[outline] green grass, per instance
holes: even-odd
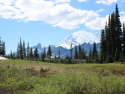
[[[59,64],[37,61],[20,60],[16,59],[18,60],[10,60],[0,61],[0,94],[124,94],[125,92],[125,65],[123,64],[118,63],[100,64]],[[9,69],[6,68],[6,64],[7,64],[11,65]]]

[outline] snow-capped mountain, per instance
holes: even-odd
[[[54,46],[58,47],[61,46],[67,49],[70,49],[70,46],[72,42],[72,47],[74,47],[76,45],[82,44],[86,42],[87,43],[93,44],[95,40],[95,43],[100,43],[100,36],[97,32],[93,33],[88,32],[83,30],[79,31],[78,31],[69,36],[68,36],[60,42]]]

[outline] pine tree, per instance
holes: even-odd
[[[46,57],[46,50],[44,46],[44,57]]]
[[[125,59],[125,26],[123,22],[123,55]]]
[[[50,57],[50,59],[52,55],[51,46],[49,45],[47,53],[47,57]]]
[[[94,44],[92,54],[92,59],[96,59],[94,58],[98,56],[97,55],[96,43],[94,41]]]
[[[76,45],[75,48],[75,54],[74,58],[77,59],[78,59],[77,47]]]
[[[101,63],[105,62],[103,60],[104,56],[104,52],[106,55],[105,48],[105,41],[104,28],[101,32],[101,36],[100,49],[99,59],[100,63]]]
[[[90,62],[91,64],[92,60],[91,62],[92,56],[91,47],[89,51],[88,62]]]
[[[117,6],[117,4],[116,4],[115,17],[115,26],[116,40],[116,47],[118,51],[118,54],[119,56],[122,51],[122,44],[121,46],[122,42],[122,35],[121,24],[119,16],[120,18],[119,13]]]
[[[79,43],[79,55],[78,56],[80,60],[81,58],[81,45]]]
[[[31,46],[29,57],[32,58],[33,58],[33,55],[32,48]]]
[[[29,43],[28,41],[27,52],[27,57],[29,60],[30,54],[30,52]]]
[[[59,60],[60,58],[60,51],[59,49],[58,56],[59,54]]]
[[[13,59],[15,59],[15,52],[13,52]]]
[[[118,63],[119,57],[119,53],[117,48],[116,47],[115,58],[114,56],[114,61],[117,61]]]
[[[12,51],[11,49],[10,58],[14,59],[13,58],[13,56]]]
[[[17,53],[17,58],[21,57],[20,56],[20,46],[18,42]]]
[[[71,42],[70,48],[71,56],[71,60],[72,58],[72,44]]]
[[[35,48],[34,53],[34,57],[37,58],[39,57],[37,48]]]
[[[111,55],[113,59],[115,55],[116,45],[116,37],[114,23],[115,25],[114,15],[114,11],[111,15],[111,22],[110,26],[111,38],[111,47],[112,49],[111,52],[112,50]]]
[[[45,59],[44,55],[45,56],[43,52],[41,55],[41,57],[43,62],[45,61],[44,57]]]
[[[21,37],[20,39],[20,58],[23,59],[23,49],[21,41]]]
[[[86,53],[84,52],[84,48],[82,48],[81,53],[81,59],[85,59],[86,57]]]
[[[5,48],[5,42],[2,42],[2,55],[6,55]]]
[[[123,65],[124,61],[124,57],[122,51],[120,54],[119,63],[120,61]]]
[[[25,41],[23,41],[23,55],[25,59],[26,57],[26,52],[25,45]]]

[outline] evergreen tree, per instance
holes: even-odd
[[[92,59],[96,59],[94,58],[98,56],[97,55],[96,43],[94,41],[94,44],[92,54]]]
[[[115,19],[114,15],[114,11],[111,15],[111,22],[110,26],[111,38],[111,48],[112,48],[111,52],[112,50],[111,55],[113,59],[115,55],[116,45],[116,38],[115,27],[114,23],[115,25],[115,22],[114,17]]]
[[[17,58],[21,57],[20,56],[20,46],[18,42],[17,53]]]
[[[44,60],[45,56],[43,52],[41,55],[42,61],[45,61],[45,58]]]
[[[91,48],[90,47],[89,54],[89,55],[87,59],[89,60],[87,61],[91,63],[92,61],[91,62],[92,56]]]
[[[114,56],[114,61],[117,61],[118,63],[119,57],[119,53],[117,48],[116,47],[115,58]]]
[[[75,48],[75,54],[74,58],[77,59],[78,59],[77,47],[76,45]]]
[[[44,46],[44,57],[46,57],[46,50]]]
[[[60,58],[60,51],[59,49],[58,56],[59,54],[59,60]]]
[[[25,45],[25,41],[23,41],[23,55],[25,59],[26,57],[26,52]]]
[[[39,57],[37,48],[35,48],[34,53],[34,57],[37,58]]]
[[[81,45],[79,43],[79,55],[78,56],[80,60],[81,58]]]
[[[30,52],[29,43],[28,41],[27,52],[27,57],[29,60],[30,54]]]
[[[123,55],[125,59],[125,26],[123,22]]]
[[[32,58],[33,58],[33,55],[32,48],[31,46],[29,57]]]
[[[15,52],[13,52],[13,59],[15,59]]]
[[[21,37],[20,39],[20,58],[23,59],[23,49],[21,41]]]
[[[124,61],[124,57],[122,52],[121,51],[120,56],[119,63],[120,61],[123,65]]]
[[[122,44],[121,46],[122,42],[122,35],[121,24],[119,16],[120,18],[119,13],[117,6],[117,4],[116,4],[115,17],[115,26],[116,40],[116,47],[118,51],[118,54],[119,56],[122,51]]]
[[[13,58],[13,56],[12,51],[11,49],[10,58],[14,59]]]
[[[70,48],[71,56],[71,60],[72,58],[72,42]]]
[[[85,59],[86,57],[86,53],[84,52],[84,48],[82,48],[81,53],[81,59]]]
[[[50,59],[52,55],[51,46],[49,45],[47,53],[47,57],[50,57]]]
[[[5,48],[5,42],[2,42],[2,55],[6,55]]]
[[[105,39],[104,30],[102,30],[101,33],[101,38],[100,42],[101,40],[100,45],[100,50],[99,59],[100,63],[103,63],[104,62],[103,59],[105,55],[104,56],[104,52],[106,55],[105,48]]]

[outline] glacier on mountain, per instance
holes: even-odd
[[[61,46],[67,49],[70,49],[70,46],[72,42],[72,47],[74,47],[76,45],[82,44],[86,42],[87,43],[93,44],[95,40],[95,43],[100,43],[100,36],[97,32],[93,33],[88,32],[83,30],[79,30],[81,31],[78,31],[69,36],[68,36],[62,40],[62,41],[55,45],[57,47]]]

